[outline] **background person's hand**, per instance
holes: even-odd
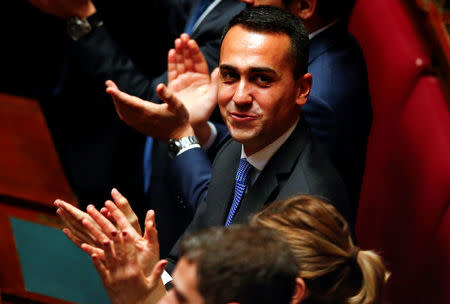
[[[95,13],[96,9],[94,5],[91,0],[28,0],[31,4],[40,10],[48,14],[66,19],[75,16],[85,18]]]

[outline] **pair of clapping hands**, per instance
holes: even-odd
[[[218,75],[218,69],[214,70],[210,77],[207,63],[196,42],[186,34],[182,34],[175,42],[175,48],[170,50],[168,54],[168,85],[160,84],[156,87],[157,95],[166,103],[162,104],[151,103],[120,91],[113,81],[109,80],[106,83],[106,92],[112,96],[119,118],[130,126],[147,135],[161,140],[178,139],[195,134],[201,143],[206,143],[211,133],[207,122],[217,103]]]
[[[158,239],[155,221],[155,214],[153,210],[148,211],[145,220],[145,230],[143,236],[136,215],[131,208],[126,198],[120,194],[117,189],[112,189],[111,194],[113,201],[107,200],[104,207],[99,212],[94,206],[88,205],[86,213],[73,206],[61,200],[56,200],[54,204],[57,208],[57,213],[66,225],[63,231],[70,240],[91,256],[94,265],[99,273],[107,292],[113,303],[126,303],[155,302],[164,295],[165,289],[160,278],[166,264],[167,260],[160,260]]]

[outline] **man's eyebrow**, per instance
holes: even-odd
[[[276,74],[278,73],[274,70],[270,68],[266,67],[252,67],[248,70],[252,73],[265,73]],[[237,68],[233,66],[227,64],[223,64],[219,66],[221,70],[226,70],[237,71]]]
[[[255,73],[264,73],[277,74],[276,71],[270,68],[264,67],[252,67],[251,69],[250,67],[250,72]]]
[[[224,64],[220,65],[220,70],[229,70],[236,71],[237,69],[233,66],[227,64]]]

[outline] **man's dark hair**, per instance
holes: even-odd
[[[182,241],[180,248],[181,255],[190,262],[195,263],[197,270],[197,286],[200,293],[204,298],[206,304],[217,304],[233,302],[238,302],[242,304],[289,303],[295,289],[295,280],[298,275],[299,270],[297,261],[290,248],[273,230],[236,225],[228,228],[216,227],[190,236]]]
[[[293,71],[294,79],[297,79],[308,71],[309,40],[307,32],[300,20],[295,16],[286,10],[271,6],[260,6],[256,7],[251,7],[244,10],[233,18],[223,30],[222,40],[232,27],[239,25],[250,31],[269,33],[279,33],[286,34],[290,39],[291,44],[290,51],[290,55],[293,65]]]
[[[317,0],[316,8],[317,14],[327,21],[331,21],[339,18],[343,19],[347,19],[350,15],[355,2],[355,0],[339,0],[341,1],[333,0]],[[287,9],[295,0],[283,0],[283,4]]]

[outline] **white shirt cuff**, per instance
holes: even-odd
[[[161,276],[161,279],[163,283],[163,285],[166,285],[167,283],[172,281],[173,280],[171,276],[164,270]]]
[[[209,121],[207,122],[210,128],[211,132],[211,134],[207,141],[202,147],[204,150],[208,150],[213,144],[217,137],[218,133],[218,132],[214,124]]]
[[[176,155],[177,156],[178,156],[185,152],[186,151],[187,151],[194,148],[200,148],[202,147],[198,144],[193,144],[180,150]]]

